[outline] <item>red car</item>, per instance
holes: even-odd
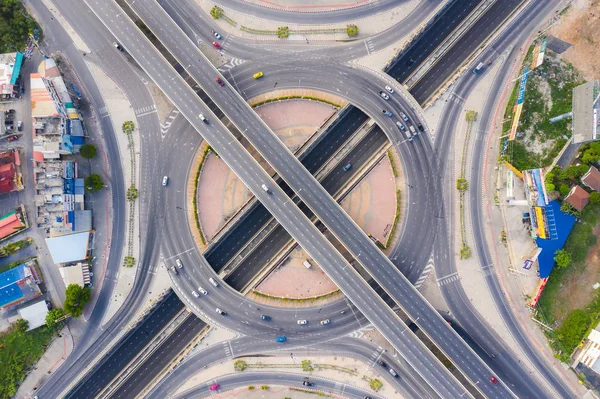
[[[221,49],[221,45],[215,41],[213,41],[212,44],[214,47],[220,50]]]
[[[15,141],[19,139],[19,136],[17,135],[12,135],[7,137],[7,141]]]
[[[491,376],[490,379],[491,382],[496,385],[498,384],[498,380],[493,376]]]
[[[218,77],[216,77],[215,80],[220,86],[224,86],[224,82]]]
[[[219,389],[220,387],[220,385],[219,384],[215,384],[209,387],[210,392],[211,391],[215,391]]]

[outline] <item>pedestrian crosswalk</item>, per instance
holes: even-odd
[[[414,285],[417,290],[421,288],[421,287],[426,281],[434,269],[434,264],[433,255],[428,261],[428,262],[424,269],[419,278],[415,283]]]
[[[217,68],[219,71],[224,72],[237,66],[244,64],[246,60],[235,58],[231,58],[231,60]]]
[[[139,116],[143,116],[151,113],[156,112],[156,108],[155,104],[154,104],[139,108],[135,110],[135,115],[139,117]]]
[[[373,43],[371,39],[365,41],[365,45],[367,49],[367,53],[370,54],[375,51],[375,48]]]
[[[457,272],[455,272],[443,277],[438,279],[437,281],[439,286],[441,286],[460,280],[460,278]]]

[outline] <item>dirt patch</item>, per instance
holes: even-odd
[[[577,0],[572,5],[559,24],[550,29],[549,33],[574,45],[562,55],[563,58],[574,65],[582,74],[587,80],[600,79],[600,63],[597,62],[600,57],[600,0]]]
[[[600,241],[589,250],[584,265],[584,270],[580,273],[572,273],[563,283],[561,290],[560,297],[565,300],[562,314],[567,314],[576,309],[584,309],[590,302],[590,298],[595,296],[597,290],[593,287],[595,283],[600,283]],[[597,237],[600,233],[600,224],[595,226],[594,233]]]
[[[565,275],[558,291],[553,298],[561,298],[555,302],[552,308],[553,318],[559,321],[565,316],[575,309],[584,309],[597,294],[597,289],[594,289],[594,284],[600,283],[600,239],[594,246],[589,249],[585,260],[582,265],[576,264],[569,266],[579,269]],[[593,230],[594,235],[600,236],[600,224],[597,224]]]

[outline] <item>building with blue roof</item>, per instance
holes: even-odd
[[[22,264],[0,274],[0,309],[6,309],[35,298],[41,295],[38,285],[39,279],[35,272],[29,264]]]

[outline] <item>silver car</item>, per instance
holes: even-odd
[[[206,295],[209,293],[206,290],[201,287],[198,287],[198,291],[204,295]]]
[[[179,269],[182,269],[183,267],[183,265],[180,259],[176,259],[176,264]]]

